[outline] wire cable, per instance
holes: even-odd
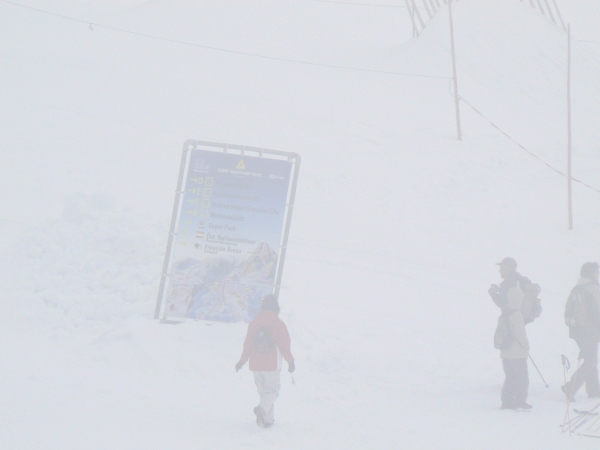
[[[125,29],[76,18],[17,3],[9,0],[0,0],[5,3],[26,9],[80,23],[89,24],[90,28],[96,27],[161,41],[226,53],[247,56],[262,59],[321,67],[360,72],[373,73],[391,75],[438,79],[448,79],[451,77],[445,76],[431,75],[379,70],[353,67],[299,60],[240,51],[206,45],[185,41],[157,36]]]
[[[542,158],[530,151],[500,128],[482,113],[463,97],[459,96],[459,100],[464,102],[475,112],[506,137],[527,153],[541,162],[546,166],[556,173],[564,177],[568,177],[568,175],[546,162]],[[579,183],[588,188],[600,193],[600,189],[599,189],[580,180],[573,177],[570,177],[572,181]]]
[[[406,6],[404,5],[379,4],[358,3],[342,1],[328,0],[313,0],[313,1],[321,3],[329,3],[346,5],[361,6],[383,7],[398,8],[406,8]]]

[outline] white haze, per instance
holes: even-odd
[[[527,153],[462,102],[463,141],[456,140],[447,8],[443,8],[414,41],[406,9],[338,4],[313,0],[116,1],[21,0],[22,4],[86,21],[75,21],[0,2],[0,449],[322,448],[596,449],[596,440],[559,433],[565,410],[561,353],[576,361],[576,349],[562,321],[564,302],[583,262],[600,259],[600,193],[574,183],[574,231],[567,231],[567,180]],[[152,321],[183,141],[190,138],[298,152],[303,158],[281,294],[282,317],[289,326],[297,369],[293,386],[286,372],[272,430],[258,429],[251,414],[258,398],[249,371],[235,372],[246,325],[192,323],[170,326]],[[566,171],[566,33],[524,1],[459,0],[454,7],[459,93],[521,145],[561,171]],[[501,361],[491,342],[498,312],[485,291],[500,279],[494,264],[506,255],[517,259],[521,272],[542,286],[543,316],[528,327],[532,355],[550,386],[547,390],[530,365],[530,413],[500,411]],[[573,33],[573,176],[600,189],[600,4],[592,0],[556,0]],[[208,46],[282,58],[443,78],[360,72],[258,58],[168,42],[94,26],[87,22]]]

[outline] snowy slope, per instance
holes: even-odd
[[[561,435],[557,426],[563,417],[561,352],[575,360],[576,351],[561,320],[564,302],[583,262],[599,258],[600,193],[574,185],[575,231],[567,231],[566,180],[518,147],[462,103],[464,141],[456,141],[454,102],[449,92],[451,70],[446,9],[436,16],[419,39],[411,41],[405,10],[300,1],[51,2],[39,0],[25,4],[98,23],[169,38],[271,56],[438,77],[418,77],[331,69],[219,52],[130,35],[0,3],[0,115],[0,201],[2,322],[0,328],[0,447],[7,448],[510,448],[592,448],[593,440]],[[256,395],[249,371],[234,372],[246,326],[194,323],[166,327],[152,321],[182,142],[189,137],[300,152],[303,159],[281,297],[283,319],[289,324],[297,363],[296,386],[285,373],[273,430],[261,430],[251,421]],[[566,162],[566,35],[525,3],[460,1],[454,5],[459,93],[523,146],[564,172]],[[508,254],[516,258],[523,273],[542,285],[544,316],[528,327],[532,354],[551,387],[547,390],[530,366],[530,414],[498,410],[502,367],[491,342],[497,313],[485,290],[499,279],[494,263]],[[564,16],[573,26],[573,85],[574,175],[600,189],[600,91],[600,45],[577,40],[600,40],[593,20],[600,12],[597,4],[579,0],[564,6]]]

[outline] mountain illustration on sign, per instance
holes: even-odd
[[[251,321],[258,312],[262,298],[272,292],[277,265],[278,255],[267,243],[261,242],[247,259],[238,262],[233,257],[218,257],[205,260],[190,258],[180,261],[173,266],[172,278],[167,305],[168,315],[228,322]]]
[[[275,274],[277,259],[277,253],[271,249],[269,245],[265,243],[260,243],[252,254],[239,268],[241,271],[240,276],[263,276],[267,279],[273,279]]]

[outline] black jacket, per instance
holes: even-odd
[[[495,304],[504,312],[508,312],[508,294],[509,290],[517,285],[518,281],[522,286],[526,284],[531,284],[531,281],[526,277],[522,275],[515,271],[507,276],[499,285],[500,289],[499,294],[492,297]]]
[[[595,343],[600,342],[600,288],[597,281],[584,278],[581,278],[577,284],[576,288],[582,289],[585,293],[584,298],[587,315],[587,319],[584,325],[580,327],[569,327],[569,336],[579,342],[591,342]]]

